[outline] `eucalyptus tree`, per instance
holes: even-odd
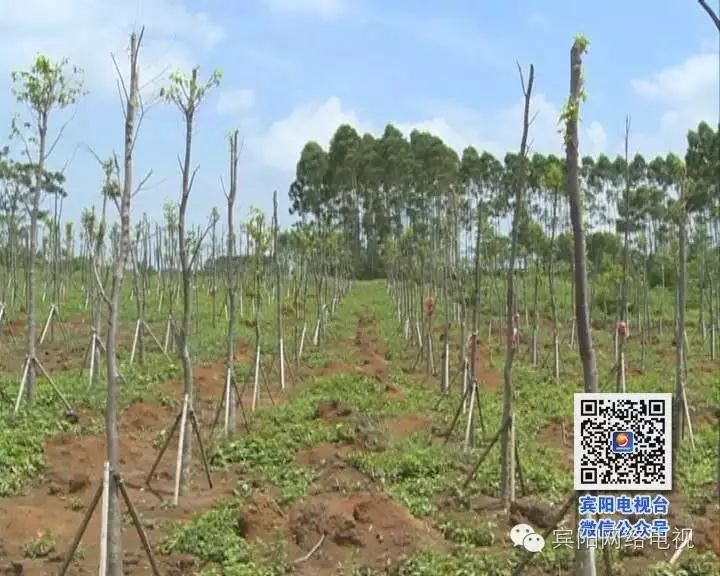
[[[290,188],[289,195],[291,206],[290,213],[299,215],[304,221],[310,216],[319,222],[328,211],[328,205],[329,195],[327,191],[326,178],[328,167],[328,159],[327,154],[317,142],[311,141],[304,145],[296,169],[296,176]]]
[[[688,134],[688,147],[686,157],[687,168],[691,186],[688,201],[689,210],[698,215],[703,239],[703,268],[708,267],[706,277],[708,281],[709,297],[710,335],[709,342],[710,356],[714,359],[716,355],[716,347],[718,311],[720,307],[720,288],[716,285],[720,260],[716,255],[720,250],[720,184],[718,183],[720,171],[720,129],[715,131],[702,121],[695,130],[690,130]],[[706,261],[704,247],[707,236],[712,238],[716,257]],[[703,306],[703,299],[701,298],[701,310]]]
[[[196,115],[209,90],[219,85],[221,77],[220,71],[214,71],[204,83],[198,79],[199,67],[194,67],[188,77],[178,72],[171,73],[168,86],[161,91],[161,96],[180,111],[185,125],[184,161],[178,157],[182,178],[178,217],[178,242],[182,279],[183,311],[182,325],[178,334],[180,357],[183,368],[184,394],[191,408],[193,400],[193,385],[192,364],[189,349],[191,314],[191,286],[192,272],[202,239],[198,238],[193,252],[191,249],[186,228],[186,214],[190,195],[198,168],[191,169],[192,137]],[[191,427],[186,427],[183,448],[180,484],[181,493],[186,487],[188,482],[191,462]]]
[[[411,154],[409,142],[395,126],[388,124],[385,128],[382,135],[378,141],[379,154],[381,187],[387,199],[389,223],[389,233],[398,238],[403,227],[403,220],[406,214],[406,193],[409,189],[411,184]]]
[[[121,535],[122,525],[118,494],[119,460],[117,340],[120,300],[124,275],[131,242],[130,232],[131,203],[133,195],[139,191],[145,179],[134,189],[133,176],[133,154],[143,113],[139,81],[139,52],[143,34],[142,30],[139,34],[132,33],[130,37],[130,69],[129,86],[121,76],[118,81],[122,87],[121,97],[124,109],[124,144],[122,186],[119,185],[119,170],[115,171],[118,195],[112,195],[119,212],[120,234],[118,249],[114,253],[110,294],[106,295],[98,277],[98,286],[108,308],[107,361],[107,397],[105,414],[107,461],[109,472],[106,476],[108,500],[107,537],[106,549],[107,553],[106,575],[120,576],[124,573]],[[113,162],[116,169],[118,164]]]
[[[141,366],[145,360],[144,326],[146,299],[147,263],[147,240],[148,226],[146,215],[143,215],[143,219],[137,223],[135,227],[132,247],[130,253],[133,275],[133,284],[132,295],[135,301],[136,317],[136,326],[130,360],[132,363],[137,350],[138,362]]]
[[[383,183],[382,174],[381,141],[374,138],[373,134],[364,134],[360,142],[357,163],[357,177],[362,213],[361,227],[366,254],[364,261],[364,275],[374,278],[383,274],[381,253],[390,234],[391,219],[389,212],[391,205],[390,188]]]
[[[323,311],[325,304],[323,298],[324,294],[326,263],[325,241],[333,218],[332,196],[331,189],[328,185],[328,168],[329,164],[328,155],[317,142],[312,141],[305,144],[296,167],[296,177],[291,185],[289,193],[291,205],[291,214],[298,214],[304,222],[311,217],[317,230],[317,241],[318,254],[314,262],[313,270],[315,281],[317,318],[312,342],[317,345],[322,334],[322,323]]]
[[[354,261],[356,265],[360,263],[360,224],[361,218],[358,185],[358,177],[361,148],[361,138],[351,126],[344,124],[338,127],[331,140],[327,155],[327,183],[332,195],[331,201],[339,218],[339,223],[345,236],[346,244],[350,246]]]
[[[212,324],[215,328],[217,319],[216,308],[217,284],[217,257],[216,253],[217,235],[217,224],[219,220],[219,213],[217,208],[213,207],[211,211],[211,256],[211,283],[209,291],[210,293],[212,305]]]
[[[166,304],[168,313],[165,340],[165,350],[168,351],[171,335],[175,329],[174,310],[177,284],[175,280],[177,269],[178,248],[177,243],[178,217],[178,205],[168,200],[163,207],[163,212],[165,223],[165,228],[158,228],[158,262],[159,287],[158,309],[162,308],[163,304]]]
[[[302,356],[307,328],[307,309],[308,281],[309,277],[308,270],[309,264],[312,259],[312,232],[310,223],[297,222],[288,234],[288,248],[293,252],[294,264],[292,271],[293,285],[293,298],[295,314],[294,333],[294,358],[296,367],[299,367],[299,363]],[[302,307],[302,315],[299,314]]]
[[[278,354],[280,381],[281,390],[285,390],[286,382],[286,374],[285,351],[283,333],[283,299],[282,268],[280,252],[280,246],[278,240],[279,227],[277,211],[277,191],[273,191],[273,198],[272,240],[272,255],[275,272],[276,319],[278,334]]]
[[[264,257],[269,245],[270,236],[265,225],[265,215],[263,211],[253,206],[246,224],[249,236],[252,242],[253,251],[251,269],[253,284],[252,292],[254,305],[254,317],[253,321],[255,337],[254,376],[251,409],[254,413],[257,408],[260,392],[261,362],[261,325],[262,291],[264,272]]]
[[[512,368],[517,342],[516,308],[517,298],[515,287],[515,271],[521,210],[523,206],[528,177],[527,150],[530,122],[530,108],[534,78],[534,67],[531,63],[526,86],[521,69],[520,74],[524,100],[523,128],[519,152],[516,158],[510,161],[512,165],[511,184],[514,198],[509,261],[507,265],[506,318],[506,354],[503,375],[504,379],[500,453],[501,451],[501,467],[500,496],[506,510],[515,499],[515,425],[512,404],[513,397],[512,382]]]
[[[460,339],[461,345],[461,357],[463,396],[467,394],[468,385],[476,386],[477,378],[477,354],[479,311],[480,304],[481,262],[481,236],[482,204],[484,200],[482,193],[483,177],[483,163],[476,149],[471,145],[463,150],[460,166],[460,179],[474,203],[475,236],[473,278],[473,289],[471,298],[472,308],[470,343],[470,358],[467,357],[467,349],[464,336],[464,310],[466,299],[463,290],[461,298],[463,308],[461,315],[463,320]],[[468,219],[472,231],[472,219]]]
[[[10,304],[14,306],[16,300],[19,282],[17,270],[18,258],[22,253],[19,242],[26,223],[23,209],[24,191],[21,181],[19,181],[15,163],[7,158],[7,149],[0,151],[0,211],[2,215],[2,223],[5,235],[5,270],[8,278],[3,284],[2,303],[7,305],[9,297]]]
[[[238,130],[233,130],[229,136],[230,156],[229,164],[230,168],[229,187],[226,193],[227,207],[227,220],[226,271],[226,282],[228,315],[226,349],[226,368],[225,409],[225,424],[224,428],[226,435],[234,432],[236,424],[235,371],[235,324],[236,320],[235,303],[237,288],[237,271],[234,213],[234,208],[237,192],[237,171],[240,151],[238,145]]]
[[[559,334],[556,280],[556,238],[558,222],[558,212],[561,190],[566,179],[564,164],[556,156],[549,156],[542,178],[544,187],[551,195],[550,236],[548,247],[548,281],[551,313],[553,324],[552,344],[553,356],[553,376],[556,382],[559,382],[560,370]]]
[[[588,41],[582,37],[576,37],[571,50],[571,66],[570,93],[568,101],[563,111],[562,119],[565,123],[565,137],[568,197],[570,205],[574,245],[575,311],[577,320],[579,348],[583,367],[584,391],[594,393],[598,391],[597,370],[591,332],[587,285],[587,270],[584,221],[584,210],[579,183],[578,162],[579,139],[578,126],[581,100],[585,97],[582,78],[582,56],[587,51]],[[575,576],[594,576],[596,572],[593,549],[588,546],[577,546],[575,558]]]
[[[50,273],[52,280],[52,301],[49,315],[53,315],[53,311],[57,311],[59,305],[61,284],[60,275],[61,245],[61,227],[62,209],[63,201],[67,194],[61,187],[53,193],[53,216],[50,222],[50,229],[51,233],[50,238],[52,249],[51,259],[52,265]],[[50,324],[50,330],[51,340],[54,340],[54,332],[55,324],[52,317],[48,318]]]
[[[56,186],[46,168],[46,163],[63,133],[63,125],[54,137],[49,134],[50,122],[54,113],[74,105],[80,96],[84,93],[80,70],[74,66],[70,67],[67,58],[55,63],[45,55],[38,55],[28,70],[16,71],[11,74],[14,94],[18,103],[23,105],[29,112],[29,118],[22,120],[15,118],[12,123],[12,136],[22,141],[24,158],[27,162],[27,209],[29,213],[29,226],[27,276],[27,358],[26,363],[27,371],[26,390],[27,398],[30,403],[34,400],[36,359],[36,321],[35,306],[36,284],[35,275],[39,217],[42,194]]]
[[[463,397],[470,393],[466,406],[469,410],[468,422],[466,430],[466,447],[473,442],[474,418],[473,404],[479,400],[474,397],[477,393],[477,371],[479,359],[478,345],[479,341],[479,327],[482,297],[481,286],[482,282],[483,246],[483,237],[487,230],[490,207],[490,195],[492,191],[493,169],[500,165],[489,153],[485,152],[481,155],[472,147],[467,147],[463,152],[460,167],[460,178],[467,191],[468,199],[472,210],[468,209],[468,225],[475,228],[473,259],[471,305],[472,309],[470,343],[470,356],[468,360],[464,334],[465,302],[465,292],[461,289],[461,355],[460,359],[462,368]]]
[[[103,282],[99,271],[103,269],[103,253],[105,245],[107,226],[106,216],[107,212],[107,202],[111,199],[116,202],[120,193],[118,177],[119,168],[116,157],[112,156],[100,162],[104,178],[101,190],[102,202],[99,220],[95,218],[94,205],[91,213],[85,213],[85,223],[86,232],[92,240],[90,258],[93,276],[95,280],[94,289],[90,291],[91,297],[92,323],[91,337],[88,345],[90,366],[89,373],[89,383],[93,383],[98,374],[100,362],[99,336],[101,331]]]
[[[687,251],[687,230],[688,202],[691,197],[688,189],[690,183],[685,165],[680,158],[671,155],[668,159],[668,175],[677,194],[677,198],[671,209],[678,232],[676,292],[675,342],[676,352],[676,363],[675,392],[673,400],[673,425],[672,436],[674,449],[673,454],[673,471],[677,470],[677,459],[684,426],[684,407],[686,407],[685,384],[687,361],[685,342]]]
[[[592,169],[592,173],[590,177],[590,184],[594,191],[595,202],[598,206],[602,205],[598,218],[600,227],[605,230],[616,231],[617,205],[618,201],[617,188],[618,175],[616,169],[616,165],[604,154],[600,154],[595,161]]]

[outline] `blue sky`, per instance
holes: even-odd
[[[535,64],[536,78],[531,145],[533,151],[561,153],[556,120],[568,90],[569,49],[575,34],[584,33],[592,44],[585,60],[588,100],[582,114],[581,149],[584,154],[621,152],[625,114],[632,115],[631,154],[684,153],[685,133],[703,119],[714,125],[718,116],[718,37],[709,18],[694,0],[608,0],[600,3],[569,0],[442,1],[374,0],[85,0],[0,0],[0,33],[5,43],[0,54],[0,126],[9,126],[13,114],[23,111],[11,97],[10,71],[26,67],[38,51],[82,65],[89,94],[78,105],[49,165],[66,169],[68,197],[64,213],[73,220],[97,199],[102,174],[86,145],[102,156],[121,149],[123,127],[110,52],[115,53],[124,73],[127,35],[139,23],[146,26],[142,76],[148,99],[163,81],[149,82],[163,71],[200,64],[202,76],[219,67],[224,73],[222,84],[210,94],[197,119],[193,161],[200,166],[191,202],[191,222],[201,224],[214,204],[224,211],[220,177],[227,179],[227,131],[237,126],[245,139],[240,164],[239,216],[245,217],[251,204],[270,211],[273,188],[279,190],[281,223],[288,224],[287,194],[300,148],[310,138],[326,145],[338,124],[350,121],[358,130],[378,133],[391,121],[407,132],[416,127],[434,132],[459,151],[469,143],[499,155],[519,147],[522,97],[516,64]],[[180,180],[175,156],[182,152],[182,122],[175,108],[159,104],[147,111],[136,152],[137,178],[153,169],[148,188],[135,197],[134,216],[159,217],[164,203],[178,200]],[[57,130],[71,114],[61,112],[52,121]]]

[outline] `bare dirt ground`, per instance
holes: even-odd
[[[451,546],[430,522],[415,518],[401,505],[392,501],[366,476],[344,460],[358,445],[321,443],[299,453],[295,462],[316,472],[306,497],[287,507],[278,506],[273,489],[265,486],[251,494],[241,507],[240,516],[245,538],[251,542],[270,542],[281,529],[289,538],[286,544],[290,558],[301,558],[321,542],[315,553],[294,565],[294,573],[303,576],[336,574],[338,567],[354,562],[379,569],[419,550],[446,550]],[[105,438],[101,435],[63,435],[52,438],[45,446],[45,471],[19,496],[0,499],[0,574],[43,576],[56,571],[96,489],[105,457]],[[172,498],[177,439],[173,440],[157,471],[150,491],[144,480],[156,457],[159,445],[178,410],[155,402],[135,402],[126,408],[121,415],[120,465],[126,485],[152,543],[159,539],[164,522],[186,519],[224,499],[230,499],[240,476],[232,471],[213,471],[213,488],[209,488],[196,456],[190,488],[176,507],[166,505]],[[353,339],[330,343],[333,358],[315,372],[304,369],[303,375],[362,374],[384,382],[389,374],[385,343],[378,339],[374,318],[360,315]],[[471,515],[473,520],[498,519],[498,538],[504,539],[511,522],[528,520],[541,528],[554,511],[536,502],[519,500],[508,518],[497,508],[497,498],[474,501],[472,512],[454,512]],[[225,375],[224,361],[195,367],[196,409],[206,438],[216,403],[222,394]],[[75,560],[68,573],[74,575],[96,574],[100,535],[99,510],[93,516],[82,541],[83,555]],[[562,456],[556,464],[571,472],[572,444],[571,421],[552,422],[538,437],[539,442],[558,448]],[[127,574],[140,575],[152,574],[136,533],[128,522],[122,531]],[[433,429],[430,421],[424,413],[384,419],[382,425],[389,436],[399,438]],[[694,517],[696,545],[720,553],[720,536],[711,517]],[[46,558],[26,559],[23,547],[43,529],[51,529],[58,545]],[[481,347],[478,380],[486,390],[498,390],[503,378],[488,362],[489,352]],[[157,557],[163,574],[193,574],[197,569],[192,559],[184,556]],[[341,401],[319,403],[315,416],[329,422],[342,422],[351,415]],[[238,361],[250,362],[254,351],[244,342],[238,346]],[[403,398],[403,391],[387,383],[384,393],[389,402]],[[274,385],[272,400],[262,387],[261,403],[281,403],[284,399]],[[160,388],[179,400],[181,382],[171,381]],[[83,349],[78,347],[70,354],[75,362],[81,362]],[[249,407],[252,393],[248,386],[243,395],[243,406]],[[361,359],[358,363],[342,360],[350,350]],[[680,496],[675,496],[680,515],[688,516]],[[53,347],[47,347],[48,357],[55,357]]]
[[[442,536],[428,524],[413,517],[405,508],[391,501],[361,473],[344,461],[343,456],[358,447],[321,444],[299,454],[297,463],[317,471],[307,498],[282,511],[265,491],[252,495],[240,514],[249,540],[269,541],[279,527],[292,536],[288,551],[301,557],[325,534],[322,548],[305,562],[297,564],[295,573],[303,575],[333,573],[338,564],[357,558],[363,564],[380,568],[414,550],[444,546]],[[45,575],[57,570],[96,490],[105,457],[105,438],[101,435],[57,435],[47,442],[44,453],[46,464],[42,475],[19,496],[0,499],[0,574]],[[159,446],[177,411],[160,403],[136,402],[125,408],[120,418],[120,464],[125,484],[152,542],[157,536],[159,528],[168,521],[187,520],[194,513],[209,509],[214,503],[231,497],[239,477],[231,472],[212,471],[213,486],[210,490],[196,456],[191,486],[177,508],[163,504],[173,499],[177,434],[157,469],[150,490],[144,481],[158,454]],[[372,318],[361,317],[353,340],[335,343],[339,351],[353,349],[361,359],[359,365],[327,364],[317,374],[356,373],[384,380],[388,370],[384,344],[376,339]],[[225,375],[224,360],[195,367],[196,410],[206,435],[215,411],[213,407],[222,394]],[[67,574],[82,575],[96,572],[99,552],[99,508],[91,519],[81,543],[83,553],[72,564]],[[138,536],[128,521],[123,530],[127,574],[152,574]],[[58,546],[47,557],[34,559],[24,557],[24,545],[39,536],[43,529],[50,529]],[[429,421],[420,415],[386,422],[390,433],[402,436],[427,427]],[[164,574],[192,574],[190,558],[157,556]],[[316,416],[328,421],[340,421],[348,416],[348,409],[340,403],[320,403]],[[68,358],[61,342],[44,348],[49,357]],[[182,383],[174,381],[160,385],[163,392],[179,397]],[[249,345],[240,343],[236,359],[246,362],[253,357]],[[261,403],[284,401],[274,385],[271,398],[261,387]],[[242,397],[245,408],[250,406],[252,391],[248,385]],[[74,350],[75,361],[81,349]]]

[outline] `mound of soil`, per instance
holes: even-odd
[[[309,490],[310,495],[332,492],[343,492],[347,493],[367,489],[371,482],[367,477],[355,468],[347,464],[343,458],[348,454],[358,448],[353,444],[338,445],[327,443],[320,443],[312,448],[298,452],[296,459],[297,465],[316,470],[316,476]]]
[[[342,454],[347,452],[349,448],[346,446],[340,446],[330,443],[322,442],[309,449],[298,452],[296,458],[296,462],[299,466],[315,468],[330,465],[334,465],[342,461]]]
[[[171,416],[169,408],[160,404],[156,404],[137,401],[129,405],[122,413],[120,418],[121,426],[130,431],[142,431],[151,430],[163,425]]]
[[[209,398],[220,396],[223,392],[225,384],[225,365],[223,361],[205,365],[197,366],[194,370],[193,377],[197,395],[202,397]]]
[[[279,528],[283,527],[287,520],[283,512],[276,503],[271,493],[264,490],[252,493],[244,503],[240,510],[239,514],[242,534],[247,540],[251,540],[261,539]]]
[[[433,428],[432,424],[429,419],[422,415],[416,414],[411,414],[385,420],[384,426],[391,435],[400,437],[404,437],[423,432],[430,432]]]
[[[310,560],[316,569],[340,565],[354,555],[365,566],[379,568],[391,564],[400,557],[421,549],[442,547],[442,537],[424,522],[413,517],[408,511],[381,494],[368,492],[357,492],[348,496],[337,494],[326,494],[311,497],[296,505],[290,512],[289,532],[297,546],[304,551],[310,550],[324,534],[323,544]]]
[[[375,322],[372,318],[361,315],[359,319],[354,343],[362,359],[362,366],[359,367],[359,371],[367,376],[372,377],[380,381],[386,377],[388,373],[388,362],[386,359],[387,347],[385,343],[381,341],[373,334]]]
[[[391,384],[387,384],[385,387],[385,392],[387,396],[391,398],[400,399],[404,397],[404,392],[399,388]]]
[[[333,399],[334,400],[323,400],[317,406],[313,416],[316,419],[320,419],[332,422],[345,419],[352,414],[352,409],[349,405],[344,404],[337,400]]]
[[[336,375],[341,374],[350,374],[355,372],[355,368],[352,366],[343,362],[330,360],[324,363],[323,368],[319,371],[319,375],[324,377]]]
[[[512,503],[510,508],[511,516],[511,524],[523,523],[527,521],[532,525],[538,528],[546,529],[551,527],[557,512],[551,505],[543,502],[532,501],[527,499],[521,499]]]

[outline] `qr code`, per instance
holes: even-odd
[[[575,393],[574,399],[574,490],[672,490],[671,430],[672,394],[666,393]]]

